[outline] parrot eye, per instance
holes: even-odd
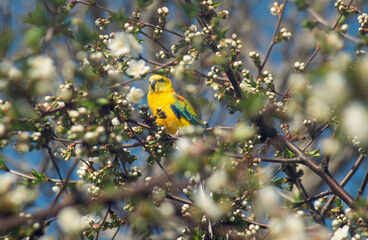
[[[160,79],[157,81],[161,82],[164,82],[164,79]]]

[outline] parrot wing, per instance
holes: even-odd
[[[182,115],[184,117],[192,124],[205,126],[204,124],[194,111],[194,109],[186,99],[182,96],[176,93],[172,93],[174,94],[170,94],[175,98],[175,103],[170,105],[171,108],[174,113],[178,119],[180,119]]]

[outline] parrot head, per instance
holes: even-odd
[[[154,75],[150,77],[149,82],[149,93],[155,93],[170,92],[174,91],[171,81],[167,78],[163,76],[159,75]]]

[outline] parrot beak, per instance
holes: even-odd
[[[155,91],[155,86],[157,82],[156,80],[152,80],[150,85],[152,90]]]

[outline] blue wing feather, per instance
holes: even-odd
[[[178,119],[180,119],[182,115],[183,116],[191,123],[197,125],[201,125],[205,127],[205,126],[198,116],[196,115],[192,106],[187,102],[185,98],[180,95],[176,93],[171,95],[175,96],[174,97],[176,101],[175,104],[171,104],[170,106],[172,110]]]

